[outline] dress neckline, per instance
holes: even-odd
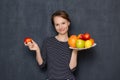
[[[63,43],[67,43],[69,41],[62,41],[58,40],[54,35],[54,39],[58,42]]]

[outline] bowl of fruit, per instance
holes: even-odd
[[[96,46],[95,40],[93,39],[89,33],[82,33],[84,34],[81,33],[77,35],[71,35],[68,40],[68,44],[70,49],[83,50],[89,49]]]

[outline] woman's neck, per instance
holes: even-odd
[[[57,34],[59,35],[55,36],[57,40],[64,42],[68,41],[68,34],[63,34],[65,35]]]

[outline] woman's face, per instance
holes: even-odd
[[[59,16],[55,16],[54,19],[54,24],[55,28],[58,33],[59,34],[63,35],[67,33],[68,33],[68,28],[70,24],[71,23],[67,20]]]

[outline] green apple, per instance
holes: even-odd
[[[84,48],[85,46],[85,41],[81,39],[78,39],[76,42],[76,48]]]

